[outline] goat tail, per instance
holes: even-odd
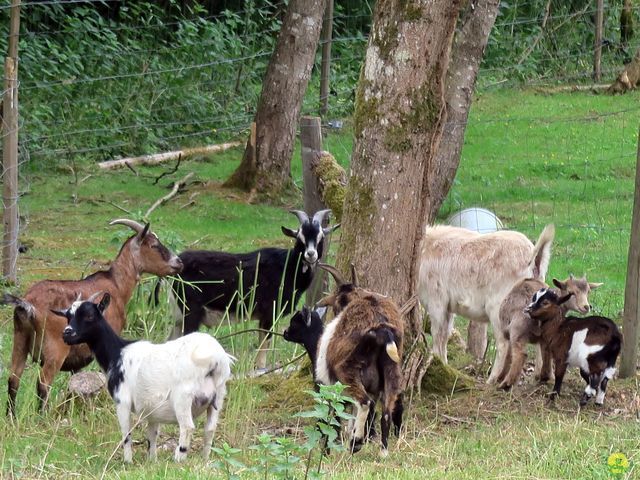
[[[368,333],[373,336],[375,336],[376,342],[379,346],[384,345],[386,353],[391,360],[396,363],[400,363],[401,360],[396,341],[396,336],[393,329],[388,326],[383,326],[370,329]]]
[[[15,305],[16,308],[14,312],[14,321],[31,325],[35,319],[35,308],[33,304],[21,298],[5,292],[0,299],[0,304],[6,305],[10,304]]]
[[[533,273],[531,277],[544,283],[551,256],[551,248],[555,233],[555,228],[553,224],[548,224],[541,233],[534,247],[533,253],[529,263],[530,271]]]

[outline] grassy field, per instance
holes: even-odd
[[[595,310],[617,318],[622,307],[633,190],[640,93],[614,97],[575,93],[549,95],[530,91],[506,90],[480,94],[472,109],[461,166],[452,190],[439,216],[443,219],[463,206],[482,206],[494,210],[508,228],[519,229],[534,240],[546,223],[555,222],[557,231],[549,278],[586,273],[590,280],[606,283],[591,297]],[[612,479],[606,464],[609,454],[623,451],[632,466],[622,478],[637,478],[640,443],[638,378],[612,381],[604,409],[590,406],[581,413],[576,406],[582,384],[575,372],[566,378],[564,394],[553,408],[546,405],[544,397],[550,386],[537,386],[530,377],[510,393],[497,392],[481,383],[489,364],[469,370],[478,374],[478,387],[471,392],[437,397],[427,392],[410,396],[405,418],[406,428],[399,440],[392,439],[390,458],[379,460],[377,445],[368,445],[358,455],[333,454],[322,468],[332,478],[440,478],[463,479],[494,478],[531,479],[535,478]],[[140,218],[171,182],[193,170],[199,182],[151,215],[152,226],[161,239],[178,251],[188,247],[243,251],[269,245],[291,245],[279,230],[281,225],[295,226],[296,219],[285,210],[299,203],[279,207],[250,204],[247,194],[221,189],[221,181],[233,171],[243,153],[239,149],[182,163],[179,172],[153,186],[153,180],[164,168],[139,168],[139,177],[126,170],[107,174],[85,165],[78,168],[76,183],[64,158],[56,171],[25,170],[20,210],[26,221],[21,240],[31,248],[19,258],[20,293],[32,282],[44,278],[75,278],[108,264],[129,232],[124,227],[107,227],[108,221],[118,217]],[[52,393],[52,408],[44,417],[35,412],[36,365],[26,371],[18,398],[19,418],[15,425],[4,419],[0,434],[0,478],[220,478],[224,473],[210,464],[204,465],[194,450],[185,464],[175,465],[171,458],[177,436],[176,429],[167,427],[161,432],[159,462],[147,463],[145,444],[134,445],[134,465],[123,467],[116,416],[107,394],[87,403],[65,398],[67,374],[58,375]],[[273,374],[261,379],[233,380],[215,441],[243,449],[238,458],[249,464],[257,436],[263,431],[302,442],[302,420],[292,416],[312,403],[304,393],[288,390],[280,376]],[[171,325],[163,312],[150,312],[145,301],[152,282],[147,282],[131,307],[127,335],[163,339]],[[11,309],[0,308],[0,408],[4,411],[11,344]],[[250,367],[254,336],[242,335],[222,340],[240,359],[235,373],[240,377]],[[352,141],[348,131],[330,134],[325,145],[344,165],[348,165]],[[273,360],[285,361],[301,352],[276,340]],[[293,160],[295,182],[301,186],[298,151]],[[202,432],[195,430],[194,449],[199,447]],[[216,334],[244,327],[223,325]],[[250,479],[259,473],[240,470],[240,475]],[[134,440],[143,441],[143,429],[136,430]],[[296,382],[297,389],[310,388],[310,383]]]

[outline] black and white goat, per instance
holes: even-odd
[[[70,308],[63,311],[51,310],[56,314],[67,318],[68,325],[63,332],[63,341],[69,345],[87,343],[99,364],[107,375],[109,392],[115,402],[117,415],[123,437],[124,457],[125,462],[132,462],[132,444],[130,432],[130,419],[132,410],[147,419],[148,425],[149,459],[156,459],[156,443],[160,424],[177,423],[180,429],[180,438],[174,457],[177,462],[186,458],[194,426],[194,418],[206,410],[207,414],[204,430],[203,458],[208,458],[219,415],[226,393],[226,382],[229,378],[232,359],[214,338],[204,333],[195,333],[161,344],[155,344],[145,341],[127,341],[118,336],[104,318],[103,314],[110,301],[110,295],[106,292],[98,305],[92,302],[99,293],[86,301],[75,301]]]
[[[318,313],[305,308],[293,316],[289,326],[284,332],[284,339],[303,345],[313,364],[315,382],[329,385],[339,382],[347,385],[346,393],[356,401],[356,416],[351,435],[351,451],[356,452],[361,448],[365,438],[367,424],[373,424],[376,401],[381,397],[383,405],[381,428],[382,455],[386,456],[388,452],[388,439],[391,422],[397,435],[400,431],[403,411],[402,400],[402,375],[400,363],[402,354],[403,322],[397,306],[390,298],[368,291],[353,283],[345,283],[336,269],[322,265],[336,278],[337,292],[321,302],[333,307],[336,316],[325,328]]]
[[[322,223],[331,210],[319,210],[311,219],[304,211],[292,210],[300,222],[299,228],[295,230],[282,226],[282,233],[297,240],[292,249],[276,248],[264,248],[248,253],[235,254],[217,251],[186,251],[178,255],[184,264],[180,278],[195,285],[174,283],[173,288],[178,298],[185,298],[179,322],[181,333],[186,334],[196,331],[205,320],[207,309],[222,311],[234,311],[238,307],[240,291],[248,293],[255,284],[253,314],[258,320],[260,329],[271,330],[273,319],[282,313],[286,315],[294,311],[301,295],[311,284],[317,263],[323,253],[325,236],[338,228],[339,224],[324,229]],[[256,364],[258,368],[264,368],[266,364],[267,343],[271,335],[260,331],[258,353]]]
[[[622,345],[622,335],[615,323],[609,318],[599,316],[577,317],[565,317],[562,306],[574,294],[570,293],[560,297],[551,289],[543,288],[535,293],[531,302],[525,309],[532,319],[540,323],[541,340],[550,352],[555,364],[555,383],[551,397],[552,401],[559,393],[567,367],[579,367],[582,378],[586,381],[587,385],[580,401],[580,406],[584,406],[592,396],[597,395],[595,401],[598,406],[603,404],[608,381],[613,378],[616,371],[615,364]]]

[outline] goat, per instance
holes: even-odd
[[[176,462],[186,459],[192,433],[195,428],[194,419],[206,410],[207,416],[204,432],[203,458],[208,459],[218,419],[226,393],[226,383],[231,374],[230,368],[232,359],[215,339],[207,334],[198,332],[161,344],[155,344],[145,341],[126,341],[118,335],[104,318],[104,313],[110,303],[110,295],[106,292],[98,305],[92,302],[100,293],[85,301],[77,300],[69,308],[62,311],[52,310],[55,314],[66,318],[68,323],[63,332],[63,340],[68,345],[87,344],[107,377],[108,390],[116,405],[116,411],[123,438],[124,462],[131,463],[133,454],[130,427],[130,419],[132,410],[148,420],[147,437],[149,444],[149,458],[155,460],[159,424],[178,423],[180,430],[179,442],[174,455]]]
[[[615,364],[622,346],[622,333],[611,319],[602,316],[576,317],[565,317],[562,306],[574,293],[569,293],[561,297],[550,289],[543,288],[536,292],[525,311],[535,321],[540,322],[541,340],[550,352],[554,362],[555,384],[550,398],[552,402],[559,394],[567,367],[579,367],[581,376],[587,384],[579,403],[582,407],[597,393],[595,403],[600,406],[603,404],[608,382],[616,372]]]
[[[297,240],[293,249],[275,248],[264,248],[248,253],[235,254],[217,251],[185,251],[179,255],[184,265],[180,278],[196,285],[173,283],[174,295],[185,299],[179,320],[180,326],[178,333],[186,334],[196,331],[205,320],[207,309],[222,311],[236,308],[244,299],[238,299],[239,292],[248,292],[255,283],[253,316],[258,319],[260,329],[264,330],[259,333],[259,347],[256,362],[258,368],[264,368],[266,364],[267,343],[270,339],[270,333],[263,332],[271,329],[274,317],[281,312],[288,314],[294,311],[301,295],[311,284],[318,259],[322,257],[324,246],[324,237],[339,227],[339,223],[326,229],[321,226],[330,210],[320,210],[310,219],[306,213],[298,210],[291,210],[301,223],[297,230],[281,227],[284,234]]]
[[[517,283],[502,302],[500,309],[500,320],[504,335],[509,339],[509,346],[503,370],[498,379],[500,389],[508,389],[515,384],[521,373],[526,359],[526,349],[527,343],[537,344],[538,352],[535,376],[542,382],[548,381],[551,376],[551,359],[550,354],[540,341],[540,329],[538,325],[524,310],[532,297],[538,290],[549,287],[543,282],[536,279],[526,279]],[[553,283],[559,290],[558,296],[562,296],[572,293],[570,299],[562,305],[563,314],[571,309],[585,315],[591,308],[588,299],[590,291],[599,287],[602,283],[591,283],[587,281],[586,276],[578,279],[571,275],[568,279],[562,282],[554,278]]]
[[[377,400],[381,396],[383,407],[381,430],[382,455],[386,456],[388,452],[388,437],[392,421],[397,435],[400,431],[403,411],[401,392],[402,379],[401,362],[403,339],[403,322],[397,306],[391,299],[358,287],[354,275],[351,283],[346,283],[336,268],[326,265],[320,265],[334,276],[337,286],[334,294],[321,300],[320,304],[333,307],[336,316],[325,328],[318,314],[305,308],[293,316],[289,326],[284,333],[284,338],[289,341],[302,344],[308,353],[314,368],[314,378],[317,383],[330,385],[339,381],[347,386],[346,393],[354,398],[357,413],[351,435],[351,452],[359,452],[365,439],[365,427],[372,424]]]
[[[447,343],[452,331],[455,314],[462,315],[471,321],[491,323],[496,343],[497,354],[487,383],[495,383],[502,370],[509,344],[500,327],[499,311],[502,300],[517,281],[526,278],[544,278],[549,264],[551,244],[554,236],[554,225],[547,225],[534,245],[523,234],[512,231],[504,231],[482,234],[462,228],[447,226],[427,226],[422,242],[418,283],[418,296],[430,319],[434,353],[447,363]]]
[[[78,295],[88,296],[97,291],[107,291],[113,299],[112,306],[105,319],[119,333],[126,324],[125,308],[143,272],[161,276],[172,275],[181,271],[182,261],[162,244],[156,235],[149,230],[149,225],[144,226],[132,220],[116,219],[110,225],[122,224],[133,229],[137,233],[125,241],[118,254],[108,270],[96,272],[81,280],[43,280],[32,285],[22,299],[5,293],[3,303],[15,304],[13,347],[8,386],[8,399],[7,414],[15,417],[15,402],[21,379],[29,353],[35,362],[39,362],[42,366],[37,385],[37,391],[41,410],[45,409],[52,381],[59,370],[76,372],[90,363],[93,357],[87,345],[68,346],[62,340],[62,333],[66,324],[62,319],[50,316],[50,310],[64,308],[76,299]]]

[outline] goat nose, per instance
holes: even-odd
[[[73,331],[72,327],[68,325],[68,326],[65,327],[62,333],[67,335],[72,333]]]
[[[315,262],[318,258],[318,255],[316,251],[307,251],[305,255],[306,260],[311,263]]]

